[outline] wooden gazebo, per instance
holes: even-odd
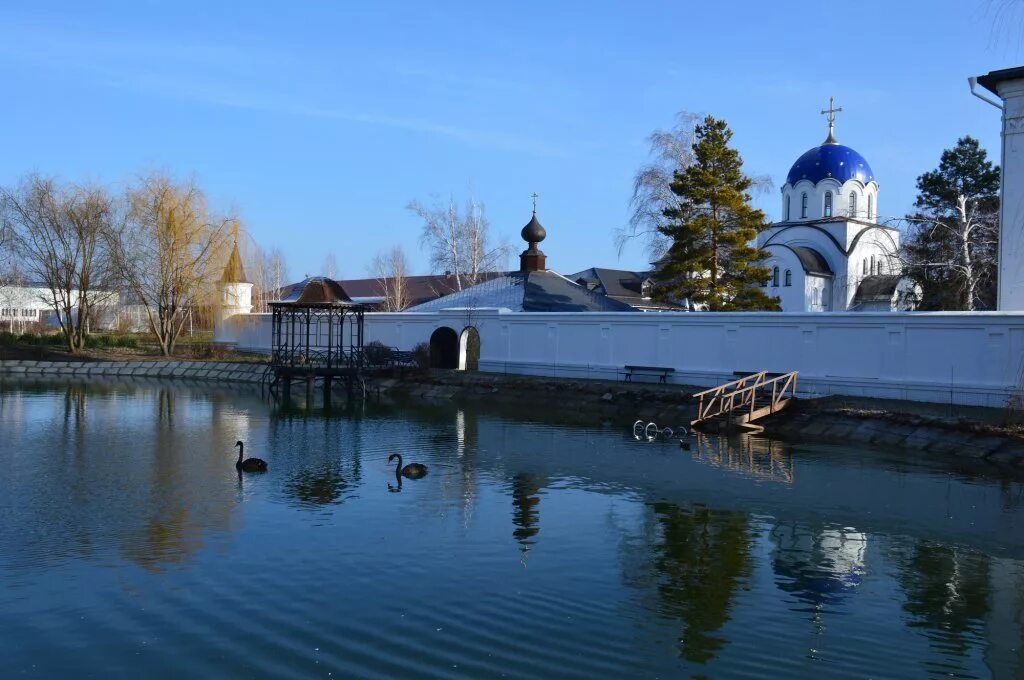
[[[348,380],[359,375],[364,365],[364,307],[352,301],[339,283],[326,277],[310,277],[285,291],[281,300],[269,302],[272,312],[272,351],[271,364],[275,375],[274,384],[283,384],[287,394],[292,378],[307,379],[309,391],[315,378],[323,378],[325,394],[329,393],[333,377],[342,377]]]

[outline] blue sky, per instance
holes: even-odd
[[[418,273],[429,267],[418,241],[419,223],[405,208],[409,200],[473,194],[486,205],[493,232],[520,248],[518,233],[530,216],[530,193],[537,191],[549,266],[566,273],[594,265],[643,269],[646,259],[639,245],[618,256],[612,233],[628,219],[632,175],[647,158],[646,136],[653,130],[670,126],[679,110],[711,113],[730,122],[749,173],[771,175],[777,188],[757,202],[773,218],[779,218],[778,190],[791,163],[827,133],[821,110],[833,94],[841,107],[836,136],[868,158],[880,182],[879,215],[902,215],[913,203],[916,175],[935,166],[941,151],[963,134],[976,135],[998,160],[999,112],[969,95],[966,77],[1024,62],[1024,4],[1013,0],[862,1],[852,7],[833,3],[687,2],[549,2],[512,3],[405,2],[241,3],[236,7],[190,2],[25,3],[0,9],[0,71],[4,95],[0,113],[0,183],[9,184],[28,171],[115,184],[149,168],[196,176],[216,207],[236,210],[260,244],[284,248],[293,277],[318,272],[327,252],[336,253],[341,277],[362,277],[376,250],[404,243]]]

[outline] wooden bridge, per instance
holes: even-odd
[[[762,371],[692,395],[698,401],[697,416],[691,423],[692,428],[725,428],[738,427],[748,431],[759,432],[765,428],[753,423],[757,420],[780,411],[796,398],[797,372],[774,374]]]

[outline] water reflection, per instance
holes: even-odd
[[[659,578],[660,614],[679,620],[684,626],[677,642],[680,655],[692,662],[705,663],[720,653],[727,642],[724,636],[716,634],[729,619],[732,601],[738,589],[746,585],[751,570],[751,543],[749,517],[744,514],[718,511],[703,506],[685,507],[668,503],[654,503],[652,507],[660,532],[660,539],[654,547],[654,567]]]
[[[138,674],[228,675],[249,663],[298,676],[330,670],[337,676],[453,675],[456,663],[468,677],[496,675],[513,664],[530,665],[523,675],[557,675],[570,667],[579,677],[764,676],[1019,676],[1024,665],[1024,544],[1019,477],[943,470],[930,461],[892,460],[839,446],[825,450],[757,438],[697,437],[693,451],[635,443],[617,428],[562,422],[551,412],[528,421],[472,407],[338,406],[327,412],[283,412],[245,394],[170,385],[62,386],[0,388],[0,577],[12,587],[0,591],[0,652],[17,673],[40,663],[43,676],[68,675],[49,663],[77,663],[98,676],[114,662]],[[235,471],[232,444],[240,439],[271,464],[269,474],[244,478]],[[386,456],[398,452],[430,466],[431,474],[392,497],[402,486]],[[262,636],[265,646],[242,655],[211,632],[209,623]],[[150,632],[177,653],[142,661],[130,643]],[[388,640],[397,635],[423,645],[416,667],[395,660]],[[227,588],[225,579],[242,563],[249,576]],[[319,669],[310,665],[307,648],[320,648]],[[394,583],[413,584],[396,601]]]
[[[524,561],[530,549],[536,543],[535,538],[540,531],[539,522],[540,491],[546,484],[548,479],[539,475],[521,473],[513,476],[511,486],[512,503],[513,507],[512,521],[514,525],[513,536],[519,546]]]
[[[741,435],[723,442],[722,437],[699,432],[693,432],[695,442],[692,448],[694,459],[707,464],[761,479],[790,483],[794,481],[795,465],[793,456],[784,443],[758,436],[748,435]]]
[[[304,506],[321,506],[337,504],[342,501],[342,496],[348,486],[338,469],[328,467],[315,470],[301,470],[294,474],[287,483],[287,490]]]
[[[967,655],[981,640],[992,594],[990,580],[990,558],[983,554],[953,546],[941,545],[926,541],[919,541],[907,546],[899,546],[893,552],[897,567],[897,577],[906,597],[903,609],[910,614],[907,626],[923,629],[929,641],[942,655],[942,663],[937,667],[929,666],[928,672],[947,674],[953,669],[960,674],[966,670],[956,661]]]
[[[829,527],[788,522],[777,524],[771,529],[770,536],[773,545],[772,563],[778,587],[812,607],[801,610],[812,612],[816,621],[824,605],[839,605],[862,581],[865,570],[866,535],[851,528]]]

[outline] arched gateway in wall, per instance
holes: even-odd
[[[433,332],[430,338],[430,368],[455,369],[459,367],[459,337],[455,330],[449,327],[440,327]]]
[[[471,326],[466,326],[460,335],[459,340],[459,358],[458,369],[466,371],[475,371],[479,370],[480,347],[480,338],[479,333],[475,327]]]

